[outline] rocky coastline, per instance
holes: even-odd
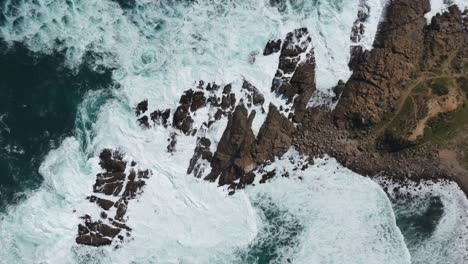
[[[167,152],[177,151],[177,137],[190,136],[197,142],[186,173],[228,187],[230,195],[252,183],[260,173],[260,183],[267,183],[269,178],[285,176],[261,170],[264,165],[272,162],[293,147],[312,161],[314,157],[329,155],[348,168],[362,175],[388,177],[396,181],[445,180],[455,181],[468,197],[468,10],[461,10],[454,4],[441,14],[437,14],[428,25],[424,16],[430,9],[429,0],[393,0],[387,5],[374,42],[373,49],[369,51],[357,46],[350,47],[351,57],[349,66],[353,73],[349,80],[339,82],[334,89],[335,97],[329,100],[337,105],[333,110],[327,106],[308,107],[308,103],[316,91],[313,41],[307,28],[300,28],[288,33],[283,40],[271,40],[266,44],[263,57],[279,53],[279,65],[271,86],[271,92],[285,100],[287,108],[265,104],[265,98],[255,86],[244,79],[241,89],[242,97],[238,98],[231,85],[200,82],[182,95],[175,111],[161,108],[150,113],[147,99],[135,106],[136,122],[145,130],[159,125],[171,130]],[[128,206],[128,201],[137,197],[151,172],[129,169],[118,152],[104,150],[101,154],[101,166],[105,172],[97,175],[94,192],[119,198],[104,200],[91,195],[88,200],[100,206],[106,214],[107,225],[102,220],[96,221],[85,215],[83,224],[78,227],[77,243],[96,246],[107,245],[124,230],[129,234],[129,228],[124,223],[124,214],[119,213],[119,208]],[[214,152],[209,149],[213,142],[203,133],[224,116],[229,120]],[[363,30],[367,7],[363,4],[350,36],[357,41]],[[257,112],[268,113],[256,136],[251,128]],[[202,107],[210,109],[202,125],[197,127],[194,118]],[[113,207],[117,208],[115,218],[107,218],[107,213]]]

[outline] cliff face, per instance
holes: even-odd
[[[354,50],[352,67],[353,73],[347,83],[334,115],[348,126],[363,127],[374,125],[380,122],[384,116],[394,110],[403,90],[413,74],[419,69],[419,63],[423,55],[424,29],[426,22],[424,14],[430,10],[429,0],[421,1],[393,1],[386,7],[384,20],[380,23],[373,47],[371,51]]]
[[[467,97],[468,81],[468,28],[467,9],[463,13],[455,6],[451,6],[446,13],[436,15],[428,26],[423,15],[428,11],[428,1],[414,1],[401,0],[390,2],[386,9],[384,21],[380,25],[373,48],[370,52],[354,48],[350,65],[354,73],[346,83],[338,85],[336,90],[339,101],[333,112],[318,108],[308,110],[293,144],[305,153],[314,156],[326,153],[337,158],[341,163],[359,173],[370,176],[379,174],[401,179],[437,179],[444,178],[457,181],[464,191],[468,194],[468,154],[466,150],[468,127]]]

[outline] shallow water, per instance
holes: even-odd
[[[167,139],[172,130],[159,127],[143,130],[136,123],[133,107],[143,99],[149,99],[149,110],[175,108],[180,94],[200,80],[222,84],[233,82],[233,90],[239,91],[243,78],[254,84],[266,96],[266,103],[284,104],[270,93],[271,81],[278,63],[278,55],[260,56],[267,40],[283,37],[294,28],[307,26],[311,32],[317,61],[317,87],[326,95],[339,79],[347,80],[351,73],[348,68],[351,27],[357,15],[358,1],[159,1],[141,0],[122,6],[122,1],[6,1],[2,5],[0,39],[7,44],[21,43],[27,56],[19,62],[6,87],[25,87],[22,91],[29,94],[43,87],[48,92],[33,97],[38,109],[47,101],[46,126],[30,126],[30,122],[39,122],[37,110],[23,116],[10,114],[6,117],[21,120],[16,129],[9,119],[1,119],[11,131],[10,140],[24,139],[24,145],[40,149],[14,168],[25,169],[20,178],[9,174],[1,179],[16,179],[0,191],[2,198],[23,191],[23,200],[8,205],[0,217],[0,258],[7,263],[289,263],[461,263],[466,259],[468,202],[458,187],[451,183],[428,184],[421,189],[407,190],[414,194],[411,200],[389,199],[378,184],[342,167],[332,158],[317,159],[306,171],[294,171],[290,160],[301,164],[305,159],[292,149],[283,158],[272,164],[278,171],[289,172],[290,178],[277,177],[267,184],[257,184],[231,196],[223,189],[185,173],[195,145],[195,138],[179,135],[175,154],[166,153]],[[96,174],[100,171],[96,155],[104,147],[119,148],[130,159],[138,161],[139,168],[153,171],[142,196],[129,206],[127,224],[133,228],[132,237],[117,250],[111,247],[91,248],[76,245],[74,241],[80,216],[87,213],[97,217],[100,211],[84,198],[91,193]],[[362,46],[370,49],[384,1],[370,0],[371,12]],[[224,118],[206,132],[214,150],[227,122]],[[258,114],[254,122],[256,132],[265,115]],[[3,56],[2,60],[23,57],[15,52]],[[201,123],[206,109],[199,112],[196,122]],[[31,158],[38,162],[36,166],[26,166]],[[48,130],[49,137],[37,137]]]

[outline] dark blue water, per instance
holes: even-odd
[[[403,199],[391,199],[392,201],[396,219],[396,223],[403,235],[407,246],[410,250],[425,240],[429,239],[435,230],[444,212],[444,207],[440,198],[436,196],[429,196],[429,197],[409,199],[401,198]],[[427,201],[419,201],[416,199],[424,199]]]
[[[262,197],[259,202],[255,202],[254,206],[260,210],[260,214],[263,215],[264,225],[258,236],[247,249],[246,251],[240,254],[241,263],[257,264],[280,263],[292,263],[292,259],[288,257],[284,258],[284,252],[288,252],[292,253],[294,249],[299,243],[298,239],[304,228],[296,216],[295,216],[286,210],[278,208],[268,197]]]
[[[52,149],[58,147],[64,137],[72,135],[74,131],[77,107],[87,91],[101,89],[110,86],[112,82],[110,70],[98,73],[91,70],[86,62],[78,70],[72,70],[65,67],[63,54],[59,53],[48,55],[33,53],[22,45],[17,43],[10,47],[0,40],[0,202],[0,209],[19,200],[24,197],[24,191],[36,188],[42,183],[42,177],[37,171],[45,155]]]

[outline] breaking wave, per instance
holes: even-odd
[[[186,174],[186,168],[195,147],[193,137],[179,136],[176,153],[168,153],[165,148],[170,131],[160,127],[143,131],[136,123],[132,106],[145,99],[154,103],[150,108],[175,108],[181,93],[198,81],[229,83],[247,79],[266,95],[270,94],[271,82],[278,64],[278,56],[264,57],[260,55],[267,40],[281,38],[294,28],[305,26],[311,31],[316,56],[318,89],[326,95],[339,79],[346,80],[351,73],[348,67],[351,29],[357,14],[359,1],[254,1],[166,1],[138,0],[123,8],[118,1],[91,0],[43,1],[21,1],[7,0],[2,6],[0,38],[10,45],[20,42],[33,52],[48,55],[58,52],[64,53],[64,66],[76,72],[85,61],[94,72],[112,71],[112,78],[116,86],[112,91],[88,91],[78,106],[74,133],[46,155],[38,170],[44,181],[39,188],[29,191],[25,200],[8,208],[0,217],[0,259],[6,263],[378,263],[440,263],[441,258],[453,264],[466,257],[466,228],[468,203],[460,189],[452,184],[428,185],[421,190],[415,189],[417,199],[409,201],[390,200],[378,184],[341,166],[332,158],[317,159],[305,171],[294,171],[294,165],[306,161],[293,148],[271,165],[279,171],[288,172],[289,177],[276,177],[267,184],[256,184],[230,197],[222,188]],[[76,228],[84,212],[99,216],[99,211],[84,198],[92,191],[94,175],[100,171],[97,155],[102,148],[118,148],[141,167],[151,169],[154,175],[148,182],[144,194],[128,209],[128,224],[133,227],[131,240],[116,249],[112,247],[90,248],[75,244]],[[370,49],[385,0],[367,1],[370,7],[370,18],[361,45]],[[430,209],[435,220],[428,224],[431,228],[414,231],[412,219]],[[225,119],[213,129],[213,138],[219,139],[226,124]],[[433,205],[423,198],[436,189]],[[453,243],[458,250],[448,251],[443,248],[446,243]]]

